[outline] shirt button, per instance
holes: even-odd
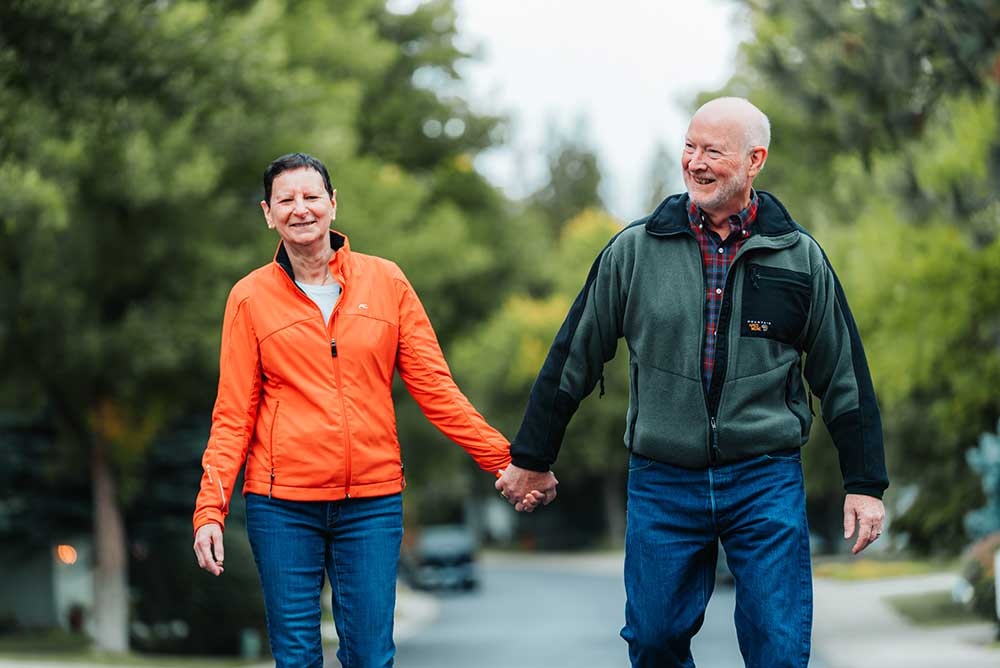
[[[723,291],[721,288],[717,288],[715,291],[715,292],[717,295],[721,295]]]
[[[720,254],[724,252],[724,250],[721,246],[719,249],[718,247],[718,253],[720,253]]]

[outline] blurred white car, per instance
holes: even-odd
[[[403,549],[401,556],[401,567],[403,575],[411,586],[418,589],[452,589],[471,590],[479,585],[479,576],[476,561],[477,546],[472,532],[462,525],[440,525],[421,528],[415,542]]]

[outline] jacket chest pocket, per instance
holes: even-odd
[[[811,300],[810,274],[759,264],[750,264],[744,276],[742,297],[740,331],[741,336],[773,339],[797,347],[807,322]]]

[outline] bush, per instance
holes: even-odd
[[[988,535],[972,544],[966,552],[962,559],[962,575],[972,587],[972,596],[970,605],[976,614],[985,618],[997,621],[996,606],[996,574],[994,570],[995,561],[995,555],[1000,548],[1000,530]]]

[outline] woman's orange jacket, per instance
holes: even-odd
[[[319,307],[294,284],[291,265],[282,243],[273,262],[243,277],[229,293],[223,325],[219,384],[210,437],[202,460],[204,471],[193,517],[194,530],[211,521],[223,525],[238,472],[246,460],[244,492],[295,500],[334,500],[399,493],[405,486],[391,392],[392,377],[396,370],[428,419],[447,436],[467,450],[484,470],[495,473],[509,464],[509,442],[485,421],[454,383],[425,310],[400,268],[386,259],[351,252],[346,237],[331,230],[331,243],[335,250],[328,267],[343,289],[329,323],[324,323]]]

